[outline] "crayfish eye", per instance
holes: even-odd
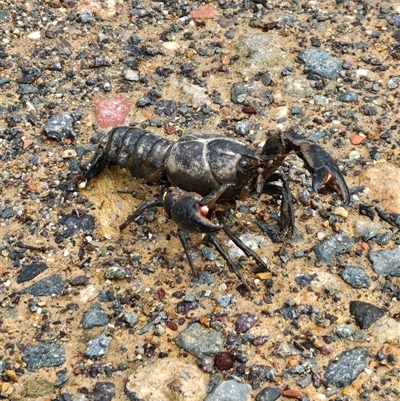
[[[244,159],[241,159],[239,162],[240,167],[242,168],[246,168],[248,165],[248,161]]]

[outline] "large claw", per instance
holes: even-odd
[[[177,224],[179,228],[192,232],[207,233],[212,233],[218,231],[221,227],[220,225],[214,224],[208,217],[210,210],[208,206],[202,204],[203,197],[196,193],[183,191],[176,187],[170,187],[164,194],[163,198],[165,211],[170,218]]]
[[[317,192],[322,186],[331,187],[337,192],[341,193],[344,204],[349,204],[350,200],[350,195],[348,187],[340,170],[334,160],[323,148],[313,143],[305,142],[300,146],[301,153],[298,155],[304,160],[305,166],[312,175],[312,186],[314,191]]]
[[[310,141],[306,140],[302,137],[293,133],[284,133],[284,139],[288,147],[297,152],[298,156],[302,158],[308,171],[312,174],[312,189],[317,192],[322,186],[325,186],[331,188],[342,195],[344,204],[349,204],[350,200],[350,195],[349,190],[342,173],[333,159],[322,147]]]

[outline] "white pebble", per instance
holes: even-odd
[[[164,42],[162,45],[165,49],[170,50],[176,50],[180,48],[180,47],[179,43],[175,42]]]
[[[356,70],[356,75],[359,76],[367,76],[369,72],[369,70],[363,69],[360,69]]]
[[[349,151],[348,158],[351,160],[355,160],[361,158],[361,155],[356,151],[351,151],[350,153]]]
[[[64,151],[63,150],[62,157],[63,159],[72,158],[73,158],[77,157],[77,152],[73,149],[68,149]]]
[[[30,32],[32,33],[28,34],[28,38],[35,40],[40,39],[41,36],[40,31],[33,31],[35,32]]]
[[[341,217],[346,218],[348,217],[348,211],[343,207],[338,207],[333,210],[333,214]]]

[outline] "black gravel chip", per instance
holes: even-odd
[[[32,279],[47,269],[49,267],[44,263],[38,263],[34,262],[23,266],[22,269],[17,278],[17,283],[22,283],[28,281]]]
[[[62,217],[58,222],[59,225],[62,226],[58,233],[55,234],[55,239],[56,243],[60,243],[65,239],[79,232],[84,233],[92,233],[94,228],[94,217],[90,215],[83,215],[79,217],[74,214],[70,214]]]
[[[350,301],[350,313],[353,315],[357,325],[362,329],[367,329],[375,322],[384,315],[384,310],[373,305],[365,302],[359,301]]]
[[[108,382],[97,382],[94,387],[92,392],[93,400],[94,401],[111,401],[114,397],[116,393],[116,386],[114,383]]]

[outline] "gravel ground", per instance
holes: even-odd
[[[191,1],[62,1],[11,3],[0,1],[0,400],[179,400],[270,401],[278,399],[321,400],[398,400],[400,396],[400,234],[400,140],[398,123],[400,71],[400,3],[369,1],[269,1],[259,0],[203,2]],[[228,213],[229,224],[269,265],[273,273],[260,270],[255,263],[240,255],[222,232],[217,237],[256,288],[248,292],[214,249],[203,245],[201,235],[191,235],[192,255],[201,274],[193,281],[176,230],[161,210],[147,210],[137,222],[120,233],[119,226],[137,205],[158,195],[162,188],[131,177],[127,171],[113,165],[84,186],[77,178],[94,153],[101,137],[115,125],[131,125],[175,140],[189,133],[205,132],[237,137],[253,149],[272,132],[296,127],[298,133],[322,146],[335,158],[352,193],[348,207],[335,192],[313,193],[309,174],[296,154],[288,156],[279,170],[288,176],[295,202],[296,231],[293,240],[278,240],[279,197],[249,196]]]

